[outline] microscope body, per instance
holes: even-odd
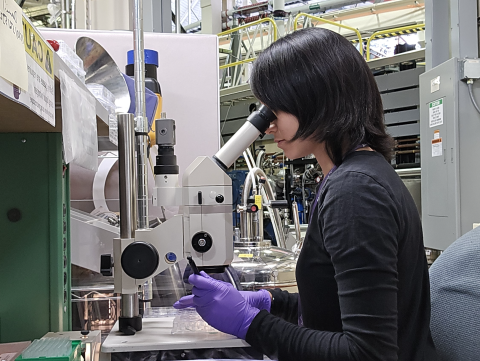
[[[110,274],[113,265],[115,270],[114,280],[116,293],[122,293],[122,314],[119,326],[121,332],[131,335],[142,329],[142,325],[137,295],[146,281],[169,267],[181,259],[191,256],[200,270],[208,272],[223,272],[233,259],[233,233],[232,182],[226,171],[244,150],[253,143],[258,136],[262,136],[276,116],[266,106],[261,106],[259,110],[253,112],[242,127],[213,158],[201,156],[193,161],[183,173],[182,186],[178,184],[179,170],[174,152],[175,138],[175,123],[173,119],[156,119],[156,142],[159,148],[154,169],[155,183],[153,194],[153,206],[180,206],[180,214],[162,223],[154,228],[138,229],[133,232],[124,232],[124,237],[114,239],[114,258],[112,266],[108,254],[104,274]],[[126,164],[132,164],[134,156],[131,145],[123,156]],[[134,171],[125,172],[124,177],[133,185],[135,176]],[[133,208],[134,202],[130,191],[128,199]],[[129,130],[130,138],[129,144],[134,142],[132,138],[133,128]],[[133,224],[136,217],[126,218]]]
[[[122,275],[115,274],[115,292],[122,293],[130,293],[135,292],[150,278],[166,269],[181,259],[191,256],[199,268],[209,272],[223,272],[233,259],[232,180],[210,157],[200,156],[194,160],[184,172],[181,188],[178,183],[178,174],[156,174],[153,195],[153,206],[180,206],[181,213],[173,217],[154,228],[135,231],[135,239],[114,239],[114,264],[121,264],[122,268],[115,269]],[[124,257],[126,248],[134,242],[152,245],[158,255],[158,264],[153,272],[145,277],[137,278],[130,271],[130,275],[125,272],[130,263],[149,262],[150,257],[141,255],[130,257]],[[147,248],[145,252],[155,252]]]

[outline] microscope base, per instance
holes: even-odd
[[[129,317],[119,317],[119,331],[126,335],[135,335],[136,332],[142,330],[142,317],[140,316],[136,316],[131,318]]]

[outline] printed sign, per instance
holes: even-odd
[[[255,195],[254,199],[255,201],[255,203],[260,211],[262,208],[262,196],[260,195]]]
[[[435,157],[442,156],[443,152],[442,151],[442,138],[436,138],[431,141],[432,143],[432,157]]]
[[[35,29],[27,20],[23,19],[23,26],[25,38],[25,42],[24,50],[27,54],[27,64],[29,80],[29,87],[28,91],[30,99],[30,109],[52,125],[55,126],[55,102],[54,91],[55,87],[54,80],[53,57],[53,50],[41,37]]]
[[[23,90],[28,90],[28,81],[26,57],[24,47],[24,35],[22,29],[22,17],[23,11],[14,0],[0,0],[0,47],[2,51],[0,55],[0,76]]]
[[[430,127],[433,127],[438,126],[443,124],[443,99],[440,99],[433,102],[429,103],[429,123]]]

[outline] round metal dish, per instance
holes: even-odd
[[[122,73],[114,61],[105,49],[94,40],[88,37],[80,37],[77,41],[75,47],[75,52],[83,61],[83,67],[86,72],[85,79],[85,84],[95,83],[104,85],[115,97],[116,112],[125,113],[129,110],[131,102],[128,87]]]

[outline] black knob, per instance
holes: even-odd
[[[19,209],[15,208],[11,208],[13,209],[8,210],[7,214],[7,218],[12,222],[17,222],[22,219],[22,215]]]
[[[107,276],[112,276],[113,274],[113,258],[111,254],[105,254],[101,255],[101,260],[100,271],[102,275]]]
[[[223,203],[224,201],[224,196],[220,194],[218,194],[215,198],[216,202],[219,203]]]
[[[211,249],[213,242],[212,238],[208,233],[204,232],[197,232],[192,238],[192,246],[195,250],[196,251],[200,253],[204,253]]]
[[[145,242],[133,242],[126,247],[121,256],[121,264],[123,269],[128,276],[135,279],[143,279],[152,276],[158,267],[159,261],[159,256],[157,250],[153,245]]]
[[[81,333],[83,336],[87,336],[90,332],[89,330],[82,330]]]

